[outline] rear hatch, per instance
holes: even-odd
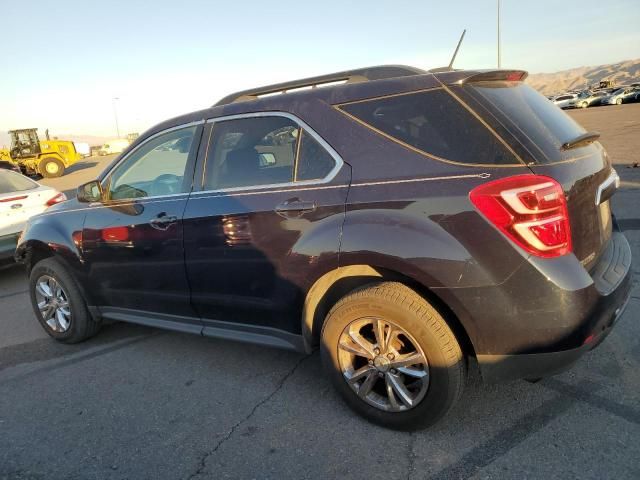
[[[617,176],[605,151],[597,139],[598,135],[587,132],[565,113],[536,91],[520,81],[491,81],[465,82],[451,89],[469,103],[476,112],[505,136],[505,140],[512,144],[533,173],[552,177],[562,185],[567,199],[574,254],[588,270],[593,266],[611,236],[612,230],[611,212],[609,199],[617,187]]]

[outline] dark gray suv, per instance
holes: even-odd
[[[309,352],[319,346],[327,373],[350,406],[370,420],[394,428],[410,429],[432,424],[449,410],[463,390],[469,360],[475,359],[484,380],[542,377],[563,370],[603,340],[622,312],[630,293],[630,248],[612,216],[609,201],[620,181],[595,133],[586,132],[550,102],[523,83],[525,71],[443,71],[431,73],[404,66],[386,66],[344,72],[235,93],[210,108],[165,121],[139,137],[98,179],[79,188],[77,196],[32,219],[20,238],[15,257],[27,267],[34,313],[46,331],[59,342],[78,342],[96,333],[103,321],[122,321]]]

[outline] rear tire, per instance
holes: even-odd
[[[38,166],[39,171],[42,176],[46,178],[56,178],[61,176],[64,174],[65,168],[64,164],[58,159],[53,157],[44,157],[40,162]]]
[[[414,291],[399,282],[383,282],[365,286],[343,297],[329,312],[322,330],[321,355],[324,366],[334,385],[352,409],[371,422],[390,428],[402,430],[414,430],[433,425],[447,413],[461,395],[466,375],[465,359],[458,342],[449,326],[436,309]],[[401,363],[410,357],[425,360]],[[353,353],[353,346],[361,353]]]
[[[60,342],[69,344],[81,342],[95,335],[99,330],[100,324],[93,319],[89,311],[85,300],[77,284],[64,265],[58,260],[54,258],[47,258],[37,263],[32,270],[29,277],[29,289],[32,306],[36,317],[47,334]]]

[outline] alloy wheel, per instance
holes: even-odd
[[[338,358],[343,377],[352,390],[365,402],[383,411],[398,412],[409,410],[419,404],[426,394],[429,384],[429,367],[426,356],[419,345],[411,335],[399,326],[387,320],[374,317],[367,317],[355,320],[348,324],[340,335],[338,347]]]
[[[54,332],[62,333],[68,331],[70,327],[72,315],[68,296],[61,284],[53,277],[49,275],[42,275],[38,279],[35,285],[35,294],[37,305],[43,320]]]

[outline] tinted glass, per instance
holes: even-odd
[[[335,166],[335,160],[319,142],[306,132],[302,130],[298,158],[298,163],[296,173],[296,180],[298,181],[322,179],[328,175]]]
[[[15,172],[10,171],[0,170],[0,194],[30,190],[38,187],[39,185],[26,177]]]
[[[298,138],[300,130],[297,124],[288,118],[274,116],[238,119],[218,122],[214,125],[212,138],[209,147],[208,157],[205,173],[205,189],[221,189],[256,186],[292,182]]]
[[[432,90],[432,91],[409,94],[345,105],[341,108],[369,125],[402,142],[421,151],[447,160],[469,164],[508,164],[519,163],[515,159],[486,127],[461,104],[444,90]]]
[[[560,109],[535,90],[527,85],[520,83],[497,83],[495,84],[482,84],[466,87],[466,90],[480,100],[489,103],[514,133],[529,139],[543,152],[545,157],[539,160],[552,162],[566,159],[567,155],[571,156],[575,155],[575,151],[570,151],[565,154],[560,149],[561,145],[585,133],[585,130]]]
[[[110,176],[108,187],[108,198],[115,200],[167,195],[188,192],[190,183],[184,181],[186,166],[196,128],[195,126],[162,134],[142,145],[117,166]]]

